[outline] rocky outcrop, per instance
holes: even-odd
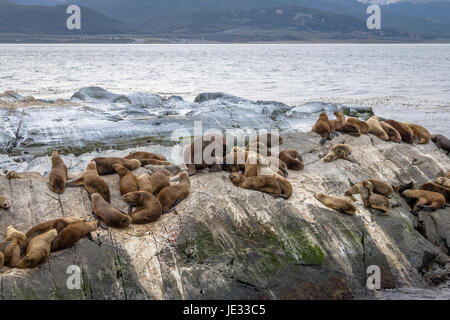
[[[227,173],[200,173],[192,178],[192,194],[177,206],[176,211],[161,218],[158,222],[143,226],[132,226],[124,230],[97,230],[68,250],[52,254],[47,263],[37,269],[25,270],[3,268],[0,278],[0,299],[234,299],[252,298],[273,299],[349,299],[366,295],[366,269],[372,265],[380,266],[382,274],[381,282],[384,289],[409,287],[418,290],[432,283],[432,275],[438,273],[443,280],[448,275],[449,223],[450,209],[421,213],[418,219],[410,214],[410,206],[397,192],[392,199],[392,210],[389,216],[378,215],[365,209],[359,197],[356,203],[358,211],[355,216],[342,215],[326,207],[314,198],[314,193],[320,192],[343,197],[344,192],[351,184],[367,178],[381,178],[397,186],[418,185],[436,178],[441,172],[450,171],[449,157],[436,149],[435,144],[415,145],[388,143],[368,134],[358,138],[342,135],[334,139],[331,143],[349,143],[353,149],[352,155],[358,163],[341,160],[326,164],[320,158],[331,145],[328,141],[325,146],[318,145],[320,137],[314,133],[285,135],[283,148],[300,150],[305,160],[305,170],[297,172],[290,171],[289,178],[295,191],[289,200],[275,199],[266,194],[236,188],[229,180]],[[10,224],[23,231],[40,222],[60,217],[76,216],[94,220],[91,203],[85,191],[80,188],[69,188],[60,196],[49,192],[46,179],[10,180],[0,177],[0,193],[13,199],[10,211],[0,210],[0,235],[4,237],[6,228]],[[70,264],[82,268],[82,290],[69,290],[66,285]],[[105,176],[111,189],[113,206],[126,211],[126,204],[120,198],[117,175]],[[139,168],[138,173],[153,168]]]

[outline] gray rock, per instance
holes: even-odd
[[[278,299],[346,299],[366,297],[366,271],[368,266],[377,265],[382,269],[382,289],[395,289],[399,292],[429,293],[421,270],[426,253],[443,261],[447,257],[449,226],[444,217],[450,215],[449,208],[431,213],[436,228],[426,232],[431,224],[420,217],[423,235],[416,230],[419,220],[409,213],[410,205],[396,193],[393,200],[397,204],[387,217],[366,211],[358,195],[356,204],[358,211],[355,216],[345,216],[326,207],[313,197],[318,191],[341,197],[350,184],[370,177],[383,179],[394,185],[403,185],[411,182],[416,186],[433,179],[442,171],[450,171],[449,157],[432,144],[414,145],[387,143],[371,135],[364,135],[359,138],[342,135],[321,147],[317,133],[285,135],[282,148],[300,150],[307,166],[300,172],[290,171],[289,178],[295,191],[289,200],[275,199],[266,194],[240,189],[232,185],[226,172],[212,173],[202,172],[191,178],[192,194],[179,204],[173,213],[165,215],[155,223],[143,226],[133,225],[124,230],[97,230],[70,249],[51,255],[47,263],[38,268],[27,270],[3,268],[0,278],[0,299],[243,299],[247,298]],[[88,195],[82,188],[68,188],[64,194],[59,196],[49,192],[46,179],[16,180],[9,181],[0,176],[0,194],[13,199],[10,211],[0,210],[0,238],[5,236],[6,227],[11,224],[24,232],[37,223],[60,217],[75,216],[90,220],[95,219]],[[326,164],[318,158],[333,144],[343,142],[352,144],[352,154],[359,164],[341,160]],[[126,211],[127,204],[120,197],[117,174],[104,177],[111,189],[113,207]],[[81,290],[68,290],[66,268],[74,264],[81,268],[83,282]],[[449,273],[445,267],[428,273],[444,277]],[[154,168],[139,168],[136,174],[144,172]],[[442,262],[430,262],[438,269]]]

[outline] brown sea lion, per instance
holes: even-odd
[[[184,149],[183,156],[184,163],[188,168],[188,172],[189,176],[195,175],[198,170],[202,170],[209,168],[210,172],[222,171],[222,165],[216,159],[222,159],[227,153],[227,146],[225,138],[220,134],[209,134],[197,138],[188,146]],[[215,153],[217,149],[218,154]]]
[[[440,185],[436,183],[430,182],[424,184],[419,187],[420,190],[424,190],[436,192],[442,194],[445,198],[447,203],[450,203],[450,188]]]
[[[123,166],[132,171],[136,170],[137,169],[142,166],[142,164],[139,160],[133,159],[131,160],[122,158],[112,157],[99,157],[92,160],[93,162],[94,160],[97,166],[97,170],[99,175],[105,175],[112,174],[116,172],[114,169],[114,164],[119,164]]]
[[[246,158],[248,154],[249,153],[244,150],[238,150],[236,149],[231,152],[224,157],[222,167],[224,171],[235,172],[243,171],[245,170],[245,166]]]
[[[148,160],[158,160],[163,162],[167,162],[167,158],[162,155],[154,153],[146,152],[141,152],[143,151],[139,152],[132,152],[124,158],[127,159]]]
[[[151,183],[153,192],[152,192],[154,196],[158,196],[159,192],[163,189],[171,185],[170,177],[170,173],[169,171],[165,169],[160,169],[162,170],[158,170],[151,175],[149,179],[150,183]]]
[[[347,124],[353,125],[357,127],[361,133],[362,134],[367,134],[369,131],[369,127],[367,123],[355,117],[348,117],[347,120]]]
[[[83,221],[81,218],[75,217],[68,217],[66,218],[60,218],[41,223],[31,228],[26,234],[28,241],[30,241],[35,237],[37,236],[45,233],[52,229],[56,229],[58,233],[62,231],[66,226],[72,223]]]
[[[139,185],[137,177],[128,169],[122,165],[118,164],[114,164],[113,166],[115,170],[118,174],[120,178],[120,192],[122,196],[128,193],[136,191],[139,191]]]
[[[445,187],[448,188],[450,188],[450,179],[445,177],[438,177],[440,178],[436,179],[435,183]]]
[[[304,166],[303,159],[299,153],[295,150],[282,150],[279,155],[279,159],[283,161],[287,166],[288,169],[300,171],[299,170],[304,170]]]
[[[383,121],[379,121],[381,126],[388,136],[389,137],[389,141],[392,141],[398,143],[402,142],[402,138],[399,132],[390,125],[387,123]]]
[[[366,120],[366,124],[367,124],[369,128],[368,132],[372,134],[385,141],[387,141],[389,140],[389,136],[388,135],[381,125],[379,121],[376,117],[371,117],[370,119]]]
[[[191,189],[191,185],[190,181],[189,176],[186,172],[182,172],[179,176],[179,181],[176,185],[172,185],[161,190],[158,196],[158,199],[162,206],[163,213],[169,213],[178,203],[187,198],[189,194]]]
[[[109,226],[115,228],[125,228],[129,226],[132,222],[132,218],[128,215],[114,208],[108,203],[98,194],[94,194],[90,197],[92,197],[93,206],[95,215],[97,216]]]
[[[417,190],[407,189],[402,194],[404,197],[418,199],[418,201],[415,206],[411,212],[414,215],[418,215],[419,211],[425,208],[426,209],[436,210],[437,209],[444,208],[446,204],[446,200],[444,196],[440,193],[430,191],[422,190]]]
[[[52,241],[56,238],[58,232],[54,229],[51,230],[43,234],[37,236],[30,241],[27,248],[25,257],[24,257],[17,263],[16,267],[21,268],[32,268],[37,266],[41,264],[46,261],[50,254]]]
[[[152,194],[148,192],[144,191],[130,192],[122,197],[126,202],[131,203],[136,206],[136,210],[131,213],[132,221],[133,224],[144,224],[151,223],[157,221],[161,217],[162,213],[162,206],[159,200]]]
[[[153,187],[150,180],[150,176],[146,173],[144,173],[137,177],[138,181],[139,192],[140,191],[144,191],[148,192],[152,194],[153,192]]]
[[[4,262],[7,266],[12,267],[16,267],[17,263],[21,260],[21,253],[25,251],[28,245],[28,241],[25,234],[17,230],[12,226],[8,226],[6,232],[6,237],[4,242],[0,243],[0,251],[2,251],[4,255],[5,260]]]
[[[8,172],[7,171],[6,178],[10,180],[19,179],[42,178],[42,176],[40,173],[36,172],[31,172],[17,173],[17,172],[13,170]]]
[[[250,190],[263,192],[268,194],[276,198],[282,197],[286,197],[286,195],[283,195],[281,191],[281,187],[274,174],[270,176],[268,175],[258,176],[246,177],[240,173],[231,173],[229,178],[235,186],[245,189]]]
[[[90,195],[97,193],[101,195],[109,204],[110,202],[110,190],[108,185],[98,174],[96,162],[91,161],[88,165],[85,171],[81,176],[76,179],[72,181],[68,182],[66,186],[70,187],[77,186],[83,186]]]
[[[293,192],[293,188],[291,182],[290,184],[289,180],[282,176],[275,174],[273,176],[279,185],[281,190],[281,196],[285,199],[289,199],[291,196]]]
[[[390,125],[396,130],[400,133],[403,142],[410,144],[414,143],[413,132],[409,127],[402,123],[394,120],[385,120],[384,122]]]
[[[450,154],[450,140],[445,137],[445,136],[438,134],[431,136],[431,139],[439,149],[443,149],[443,150],[447,151],[447,154]]]
[[[351,153],[351,148],[349,145],[345,144],[337,144],[332,147],[331,148],[327,155],[323,158],[325,162],[330,162],[334,161],[338,159],[343,159],[352,162],[356,163],[357,162],[349,157]]]
[[[356,208],[350,201],[332,196],[326,195],[322,193],[318,193],[314,195],[316,199],[321,202],[326,206],[341,213],[343,213],[349,215],[354,215],[356,212]]]
[[[431,135],[429,131],[425,128],[419,125],[412,123],[402,123],[407,126],[412,130],[413,134],[413,139],[414,141],[419,140],[418,144],[425,144],[429,143],[431,139]]]
[[[11,202],[8,198],[1,196],[0,197],[0,209],[9,209],[11,206]]]
[[[331,140],[331,128],[329,122],[328,115],[324,112],[322,112],[319,117],[319,118],[312,128],[312,131],[317,133],[322,136],[322,141],[321,139],[320,144],[325,144],[326,140]]]
[[[62,159],[58,150],[54,150],[52,154],[52,168],[49,177],[49,186],[51,191],[55,193],[60,194],[64,193],[66,181],[68,176],[67,168]]]
[[[336,119],[333,120],[329,120],[329,123],[331,131],[339,131],[343,129],[347,122],[347,120],[344,114],[338,111],[334,111],[334,115],[336,116]]]
[[[370,181],[368,180],[363,181],[363,185],[368,191],[368,195],[367,199],[364,199],[364,205],[367,207],[379,210],[383,212],[383,215],[388,215],[391,209],[391,205],[390,200],[386,197],[382,195],[375,193],[374,192],[374,187]]]
[[[51,251],[54,252],[66,249],[72,246],[82,238],[91,232],[97,229],[97,221],[86,222],[88,221],[78,221],[68,225],[60,232],[58,234],[51,244]]]
[[[390,184],[384,181],[376,179],[368,179],[362,181],[355,185],[354,185],[345,192],[345,195],[351,197],[352,201],[356,201],[356,199],[352,196],[355,194],[360,194],[362,189],[360,189],[364,187],[363,185],[364,181],[368,181],[372,184],[373,190],[372,189],[373,192],[384,196],[389,198],[393,196],[394,188]]]

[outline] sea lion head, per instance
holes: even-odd
[[[128,173],[129,170],[125,167],[123,165],[119,164],[115,163],[117,164],[113,164],[113,167],[116,172],[121,176],[122,176]]]
[[[91,199],[94,201],[99,201],[97,200],[103,199],[100,194],[96,193],[95,193],[91,195]]]
[[[86,222],[86,223],[90,228],[93,231],[97,229],[98,225],[97,221],[89,221],[91,222]]]
[[[137,192],[130,192],[122,196],[123,200],[128,203],[137,203],[141,197],[143,192],[139,192],[139,191]]]
[[[9,179],[17,179],[19,176],[16,171],[12,170],[8,172],[7,171],[6,178]]]
[[[315,196],[316,199],[320,201],[322,201],[326,196],[325,194],[321,193],[316,193]]]
[[[238,185],[242,183],[244,180],[244,176],[240,173],[233,173],[231,174],[230,174],[229,178],[234,185]]]
[[[179,175],[179,178],[180,182],[184,182],[186,181],[190,182],[189,176],[187,172],[185,170],[183,173],[182,171]]]
[[[409,189],[404,191],[403,191],[402,195],[405,197],[406,197],[410,198],[414,196],[415,190]]]
[[[9,209],[11,205],[10,200],[6,198],[0,197],[0,208],[7,209]]]
[[[86,168],[86,171],[97,171],[97,165],[95,161],[90,161]]]
[[[366,180],[364,181],[363,182],[363,186],[369,190],[371,192],[373,192],[373,185],[370,181]]]
[[[319,117],[319,120],[326,121],[328,121],[328,117],[326,113],[324,112],[322,112]]]
[[[297,159],[293,159],[293,161],[291,161],[290,166],[292,166],[292,169],[295,170],[303,170],[304,168],[304,163],[301,161]]]
[[[60,153],[60,150],[59,149],[55,149],[52,154],[52,164],[54,165],[58,164],[62,161]]]

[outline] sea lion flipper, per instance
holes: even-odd
[[[77,187],[83,184],[83,176],[82,176],[80,177],[79,177],[74,180],[70,181],[66,183],[66,187]]]

